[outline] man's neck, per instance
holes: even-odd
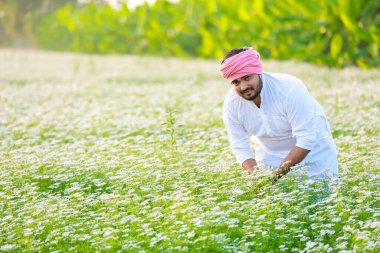
[[[261,102],[261,96],[259,96],[253,100],[253,103],[259,108],[260,108]]]

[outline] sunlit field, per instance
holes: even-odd
[[[264,70],[271,72],[283,72],[295,75],[303,80],[311,93],[323,106],[328,117],[339,150],[341,184],[330,184],[330,193],[324,182],[314,183],[307,180],[303,170],[299,169],[276,183],[272,183],[269,173],[259,170],[250,177],[243,171],[231,153],[221,116],[224,96],[230,87],[218,74],[218,62],[214,61],[128,56],[91,56],[76,54],[0,50],[0,251],[11,252],[372,252],[380,252],[379,142],[380,110],[380,70],[363,71],[353,68],[339,70],[290,61],[284,62],[264,61]]]

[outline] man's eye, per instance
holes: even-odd
[[[244,80],[248,80],[252,77],[250,76],[246,76],[245,75]]]

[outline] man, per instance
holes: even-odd
[[[275,169],[274,174],[278,179],[287,173],[294,165],[306,165],[308,177],[338,177],[337,150],[333,140],[328,122],[322,108],[315,99],[311,97],[302,81],[292,76],[284,74],[263,72],[259,53],[250,48],[236,48],[227,53],[222,62],[220,69],[222,76],[230,81],[232,88],[224,100],[223,117],[227,130],[232,151],[244,169],[251,174],[258,166]],[[249,140],[252,136],[255,152],[251,151]]]

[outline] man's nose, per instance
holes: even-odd
[[[248,88],[249,86],[247,81],[242,80],[240,84],[241,90],[244,90]]]

